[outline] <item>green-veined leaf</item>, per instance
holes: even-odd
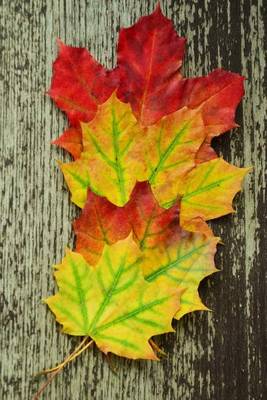
[[[180,218],[181,226],[185,229],[191,231],[201,231],[207,234],[211,233],[205,221],[219,217],[227,214],[233,212],[232,201],[237,192],[241,190],[241,185],[245,175],[249,172],[250,168],[240,168],[230,165],[222,159],[218,158],[199,165],[189,173],[184,183],[184,192],[181,203]]]
[[[141,267],[142,254],[130,235],[127,239],[118,242],[111,246],[105,246],[102,257],[96,267],[90,267],[80,254],[69,251],[61,264],[56,267],[55,275],[60,291],[54,296],[48,298],[46,302],[54,313],[58,322],[63,325],[63,332],[73,335],[84,336],[90,336],[104,353],[112,352],[125,357],[131,358],[158,359],[148,342],[151,336],[172,331],[171,322],[179,307],[180,291],[175,288],[153,283],[149,283],[144,280]]]
[[[205,310],[207,309],[200,300],[198,292],[199,283],[207,276],[217,271],[214,265],[214,256],[219,239],[212,237],[207,238],[205,235],[194,233],[187,233],[183,232],[183,234],[174,238],[173,242],[163,248],[154,249],[145,251],[145,259],[142,263],[142,266],[145,278],[148,282],[164,283],[167,285],[177,287],[183,291],[181,298],[181,306],[174,318],[179,319],[187,313],[197,310]]]

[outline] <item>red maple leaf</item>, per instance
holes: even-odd
[[[120,30],[118,49],[118,64],[120,80],[118,95],[121,100],[130,103],[136,117],[142,125],[147,126],[155,123],[164,116],[185,107],[195,109],[202,105],[202,112],[205,125],[218,125],[216,136],[236,126],[234,119],[236,109],[244,93],[243,84],[244,78],[238,74],[218,69],[206,76],[197,78],[182,78],[180,71],[184,51],[185,39],[178,36],[174,28],[172,21],[163,16],[159,5],[151,15],[140,18],[132,27]],[[210,144],[213,135],[209,135],[197,158],[196,163],[207,161],[217,156],[215,152],[211,149]]]
[[[184,54],[185,43],[185,39],[178,36],[174,28],[172,21],[163,16],[162,12],[159,5],[151,15],[140,18],[138,22],[129,28],[121,29],[119,36],[118,49],[118,63],[120,78],[120,84],[118,92],[118,97],[123,101],[130,103],[135,114],[144,126],[152,124],[168,113],[177,109],[172,103],[172,99],[179,86],[179,82],[182,78],[180,71]]]
[[[131,231],[131,227],[127,215],[127,211],[125,208],[116,206],[103,197],[98,196],[88,189],[87,200],[80,217],[74,221],[73,227],[77,236],[76,247],[77,251],[81,253],[90,265],[95,265],[99,259],[102,253],[105,244],[111,245],[112,244],[127,237]]]
[[[99,196],[88,190],[87,201],[80,216],[73,224],[75,233],[77,235],[76,250],[83,255],[90,265],[96,265],[101,255],[105,244],[110,245],[127,237],[132,230],[135,238],[141,249],[152,248],[159,245],[164,242],[165,244],[180,232],[179,223],[179,211],[177,203],[167,210],[159,206],[153,195],[152,191],[147,181],[137,183],[129,201],[126,206],[122,207],[116,206],[103,197]]]
[[[88,122],[93,119],[96,113],[98,105],[104,103],[118,85],[117,70],[108,71],[99,63],[94,59],[87,49],[69,46],[58,40],[59,52],[58,56],[53,65],[53,75],[51,85],[48,93],[60,109],[66,113],[70,122],[72,128],[65,131],[54,143],[68,150],[75,158],[79,157],[81,150],[81,143],[80,122]]]

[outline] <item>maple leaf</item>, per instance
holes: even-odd
[[[88,190],[87,200],[80,217],[73,224],[75,233],[77,236],[76,249],[85,259],[90,265],[95,265],[101,256],[105,244],[112,244],[127,237],[130,234],[131,228],[130,222],[128,216],[128,208],[118,207],[109,202],[106,198],[95,195],[92,191]]]
[[[137,183],[137,184],[131,196],[131,198],[127,205],[125,206],[127,215],[132,227],[134,235],[141,249],[152,248],[166,242],[172,236],[174,231],[179,230],[179,212],[178,205],[173,206],[167,210],[159,206],[154,197],[148,182]]]
[[[98,105],[106,101],[118,84],[118,76],[116,70],[108,71],[90,55],[87,49],[69,46],[66,46],[62,41],[58,39],[59,54],[53,65],[53,73],[51,85],[48,93],[60,109],[66,113],[71,124],[71,128],[67,130],[56,140],[53,143],[69,151],[75,158],[79,157],[81,149],[81,144],[80,121],[86,122],[92,120],[96,113]]]
[[[118,355],[134,359],[139,358],[156,360],[156,356],[148,341],[152,336],[173,331],[171,321],[179,306],[180,290],[162,284],[145,282],[140,265],[143,256],[130,235],[128,238],[111,246],[105,246],[103,254],[97,266],[93,268],[89,266],[80,254],[69,251],[61,264],[56,266],[55,275],[59,289],[57,294],[48,298],[46,302],[55,315],[58,322],[63,325],[63,332],[71,335],[82,336],[90,336],[104,353],[112,352]]]
[[[220,121],[225,127],[224,131],[231,129],[234,125],[234,116],[236,108],[244,92],[243,87],[243,79],[240,75],[218,69],[205,77],[184,79],[179,72],[184,54],[185,39],[178,36],[174,28],[172,21],[163,16],[159,5],[151,15],[140,18],[132,27],[120,30],[118,49],[118,70],[120,78],[118,97],[124,101],[130,103],[137,118],[145,126],[152,125],[164,116],[180,109],[185,106],[192,109],[198,107],[201,103],[206,102],[206,108],[204,112],[206,116],[205,125],[218,123],[218,112],[222,117]],[[214,110],[216,115],[216,121],[213,120]],[[212,99],[209,103],[207,99]]]
[[[207,76],[198,78],[188,79],[180,94],[181,102],[180,106],[185,104],[190,108],[197,108],[202,101],[204,105],[203,110],[203,116],[205,125],[215,125],[214,131],[209,132],[199,150],[196,156],[196,163],[202,163],[217,158],[217,154],[211,146],[211,142],[212,138],[232,129],[239,126],[235,122],[235,115],[236,109],[244,93],[244,78],[238,74],[220,69],[216,69]]]
[[[172,96],[176,89],[181,76],[179,71],[181,66],[184,53],[185,39],[178,36],[174,29],[172,21],[164,17],[159,5],[151,15],[143,17],[135,24],[132,27],[120,30],[118,46],[118,65],[120,77],[120,84],[118,92],[118,97],[125,102],[130,102],[135,114],[142,124],[147,125],[151,124],[158,120],[169,112],[175,111],[171,103]]]
[[[179,102],[176,107],[179,109],[185,106],[191,109],[198,109],[202,104],[202,112],[204,124],[210,126],[216,126],[216,131],[209,133],[208,137],[211,138],[238,126],[234,121],[236,109],[244,93],[244,78],[238,74],[220,69],[216,69],[206,76],[193,78],[185,78],[180,83],[180,89],[177,93],[177,98],[179,98]]]
[[[201,111],[184,108],[161,119],[158,123],[147,128],[147,135],[143,137],[145,159],[148,170],[148,180],[151,185],[154,194],[157,200],[163,207],[167,207],[174,202],[177,197],[182,193],[185,176],[191,169],[195,167],[195,157],[206,135],[214,128],[209,126],[204,126],[203,119]]]
[[[234,211],[232,207],[232,201],[237,192],[241,190],[241,185],[244,177],[250,170],[250,168],[240,168],[230,165],[222,159],[218,158],[199,165],[189,173],[184,184],[184,193],[181,201],[180,218],[180,224],[185,230],[192,231],[201,231],[209,235],[211,232],[205,221],[225,215]]]
[[[114,93],[104,104],[100,106],[94,119],[88,124],[82,123],[83,145],[83,151],[81,155],[81,159],[69,164],[63,164],[61,167],[72,195],[72,201],[82,208],[85,203],[87,190],[88,186],[84,185],[84,179],[80,180],[79,170],[81,170],[81,175],[86,173],[88,177],[87,181],[93,191],[100,195],[105,197],[114,204],[118,206],[123,206],[128,201],[133,188],[137,180],[144,180],[145,176],[145,167],[142,144],[138,138],[144,133],[141,127],[140,127],[132,113],[130,106],[118,100]],[[81,192],[83,197],[81,202]]]
[[[112,244],[127,237],[132,229],[135,240],[141,249],[150,248],[163,244],[173,237],[175,231],[179,232],[179,215],[178,204],[167,210],[160,207],[156,201],[149,185],[146,181],[136,184],[129,201],[124,207],[118,207],[109,202],[105,197],[98,196],[88,189],[87,200],[80,217],[73,224],[75,233],[77,236],[76,249],[85,259],[91,265],[95,265],[98,261],[102,253],[105,244]]]
[[[151,250],[144,251],[144,260],[141,265],[145,278],[149,282],[164,283],[169,286],[173,286],[181,289],[182,293],[180,303],[180,308],[174,318],[179,319],[187,313],[198,310],[207,310],[200,299],[198,292],[198,287],[201,280],[217,271],[214,265],[214,256],[219,239],[214,237],[207,237],[201,234],[184,232],[173,237],[171,242],[166,246]]]
[[[87,49],[75,47],[67,46],[58,39],[59,54],[53,65],[53,73],[51,85],[48,93],[56,103],[59,108],[66,112],[71,125],[79,127],[80,121],[88,122],[95,116],[98,105],[104,103],[117,86],[117,78],[116,73],[112,71],[108,71],[91,56]]]

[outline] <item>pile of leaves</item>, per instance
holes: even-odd
[[[70,126],[54,143],[68,151],[75,161],[60,164],[74,204],[81,208],[81,215],[72,223],[77,238],[74,251],[68,250],[62,262],[55,266],[55,276],[59,290],[54,296],[48,298],[46,302],[67,334],[85,337],[77,349],[60,365],[45,372],[51,372],[50,381],[67,362],[71,361],[94,342],[101,351],[133,359],[158,359],[159,350],[151,337],[173,331],[172,318],[179,319],[189,312],[207,309],[199,297],[198,287],[201,280],[215,271],[214,256],[219,239],[214,236],[206,221],[231,213],[233,196],[241,189],[242,181],[249,169],[236,167],[219,158],[211,146],[211,139],[235,127],[235,112],[243,94],[243,76],[220,69],[200,78],[183,78],[181,71],[186,39],[178,36],[171,21],[163,16],[159,6],[151,15],[143,17],[132,27],[120,30],[117,52],[117,67],[109,71],[99,64],[86,49],[67,46],[59,41],[59,54],[53,66],[52,84],[49,93],[59,108],[67,114]]]

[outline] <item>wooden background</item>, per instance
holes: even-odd
[[[162,362],[132,362],[114,357],[106,358],[95,349],[87,352],[62,372],[41,398],[52,400],[155,400],[258,400],[267,398],[267,338],[266,237],[267,223],[264,207],[266,184],[267,81],[266,70],[267,42],[267,2],[263,0],[167,0],[161,2],[165,14],[173,19],[178,32],[188,38],[187,54],[183,70],[186,76],[203,75],[220,66],[247,76],[245,98],[238,111],[237,120],[241,127],[217,140],[215,147],[227,160],[238,166],[254,166],[254,171],[246,181],[244,192],[235,199],[237,213],[214,222],[215,232],[223,237],[225,245],[219,249],[216,261],[222,271],[203,283],[201,290],[205,303],[213,309],[214,313],[196,313],[185,317],[176,325],[177,333],[161,337],[158,341],[169,354]],[[71,222],[78,211],[70,202],[62,176],[56,165],[56,159],[68,160],[68,156],[50,144],[51,140],[59,135],[67,124],[64,116],[44,94],[50,83],[52,62],[57,54],[56,36],[68,44],[88,47],[99,60],[110,68],[116,62],[115,49],[119,26],[128,26],[140,16],[152,11],[156,2],[147,0],[1,0],[1,55],[1,196],[1,360],[2,364],[0,400],[29,400],[42,382],[44,378],[32,379],[35,373],[62,360],[76,344],[77,340],[60,334],[52,315],[40,301],[56,290],[50,266],[61,259],[65,246],[72,246]]]

